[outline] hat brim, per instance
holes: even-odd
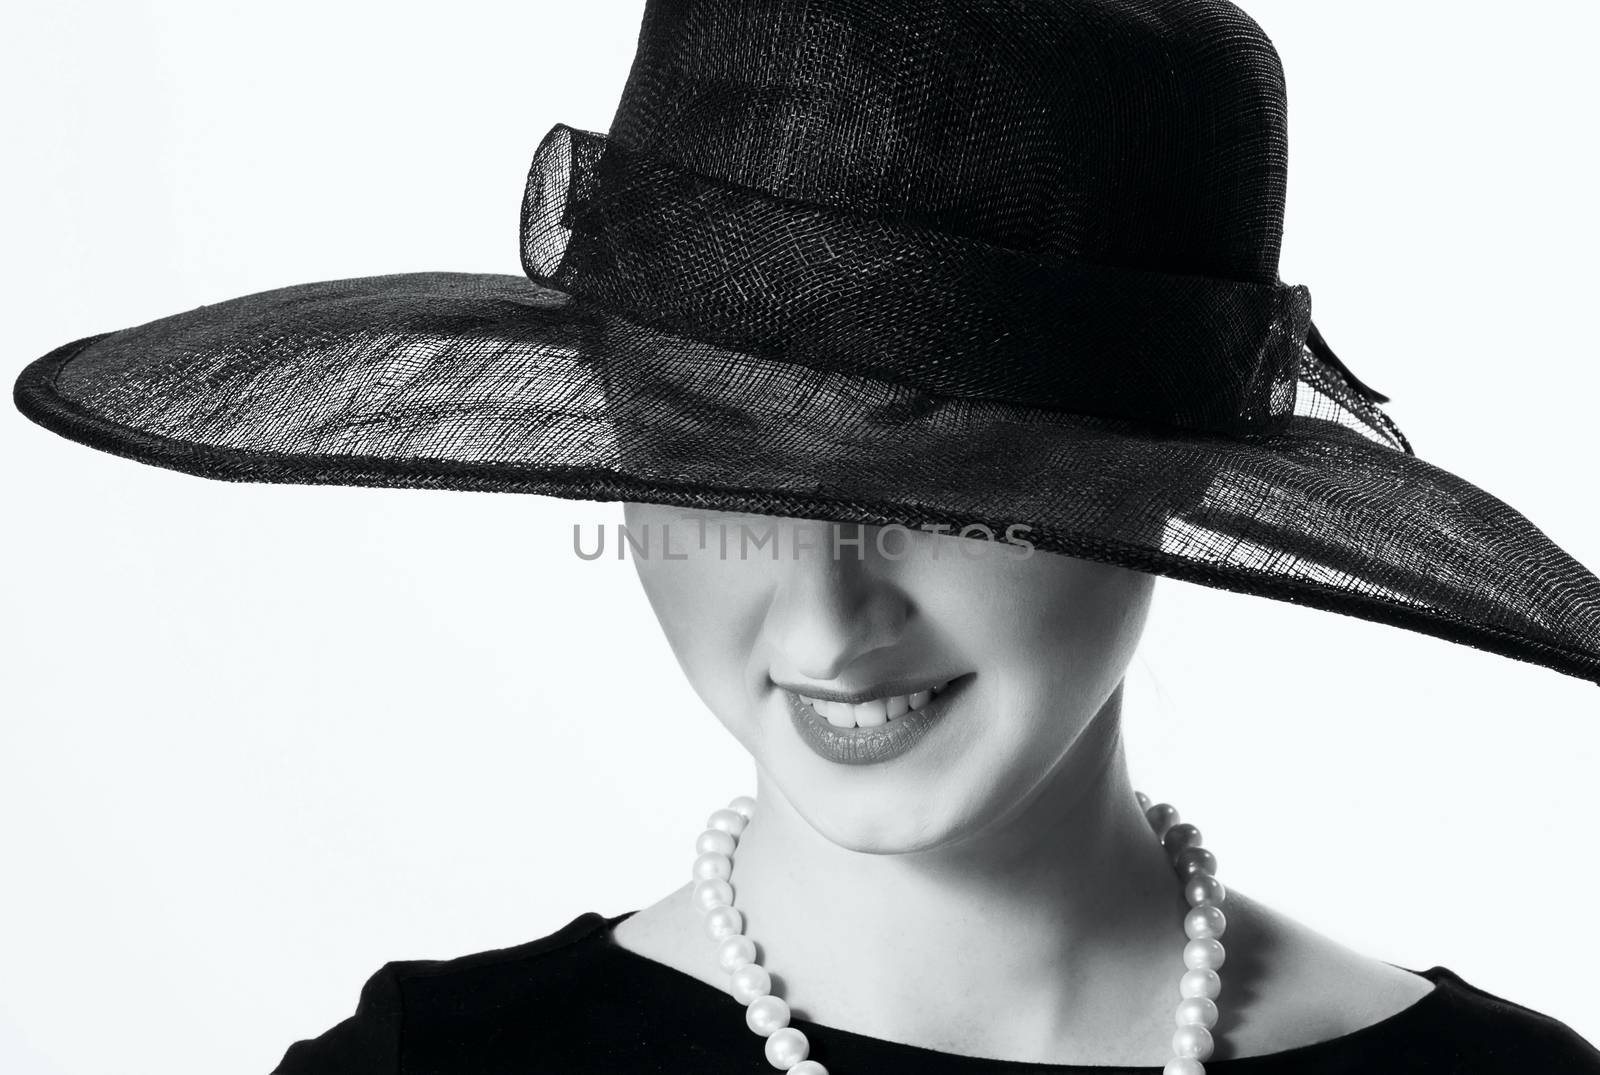
[[[937,395],[870,377],[823,371],[674,337],[512,275],[415,273],[306,284],[249,295],[69,344],[29,364],[15,384],[16,406],[40,425],[96,449],[200,476],[234,481],[507,491],[596,500],[630,500],[783,516],[1019,533],[1040,549],[1392,624],[1600,682],[1600,581],[1510,506],[1470,483],[1339,421],[1304,413],[1273,434],[1238,438]]]

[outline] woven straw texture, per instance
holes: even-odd
[[[153,464],[227,480],[490,490],[643,501],[881,525],[1024,526],[1040,548],[1393,624],[1600,681],[1600,581],[1504,502],[1415,456],[1374,393],[1347,371],[1310,325],[1310,293],[1276,277],[1287,166],[1283,74],[1266,35],[1232,5],[1214,0],[755,0],[651,0],[618,111],[605,135],[557,125],[536,150],[521,210],[522,276],[432,272],[304,284],[234,299],[66,345],[27,366],[15,389],[23,413],[70,439]]]

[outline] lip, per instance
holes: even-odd
[[[925,706],[875,727],[843,729],[835,726],[819,714],[792,689],[782,688],[794,727],[802,740],[819,756],[828,761],[849,765],[877,764],[902,755],[913,747],[963,694],[974,674],[968,673],[954,679]],[[806,690],[807,696],[833,701],[865,701],[904,692],[901,685],[889,685],[852,695]]]
[[[938,678],[907,679],[888,682],[869,688],[852,692],[844,692],[801,684],[774,681],[775,685],[800,696],[853,705],[884,698],[899,696],[907,696],[947,685],[953,685],[961,676],[945,676]]]

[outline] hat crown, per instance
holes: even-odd
[[[1236,6],[1216,0],[648,0],[634,61],[608,135],[628,147],[660,155],[696,172],[786,198],[1028,251],[1069,256],[1100,264],[1270,283],[1277,279],[1287,167],[1284,81],[1279,56],[1261,29]]]

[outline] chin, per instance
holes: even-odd
[[[876,786],[847,789],[816,787],[790,800],[797,813],[824,838],[838,847],[865,854],[894,855],[927,851],[959,841],[983,826],[985,815],[999,812],[1003,804],[992,804],[993,809],[980,816],[961,808],[962,797],[946,784],[934,789],[923,781],[908,783],[885,780]]]
[[[896,855],[928,850],[947,842],[944,833],[913,821],[891,820],[879,823],[871,823],[855,816],[841,816],[835,820],[826,816],[811,823],[830,842],[844,849],[865,854]],[[837,819],[838,825],[829,824]]]

